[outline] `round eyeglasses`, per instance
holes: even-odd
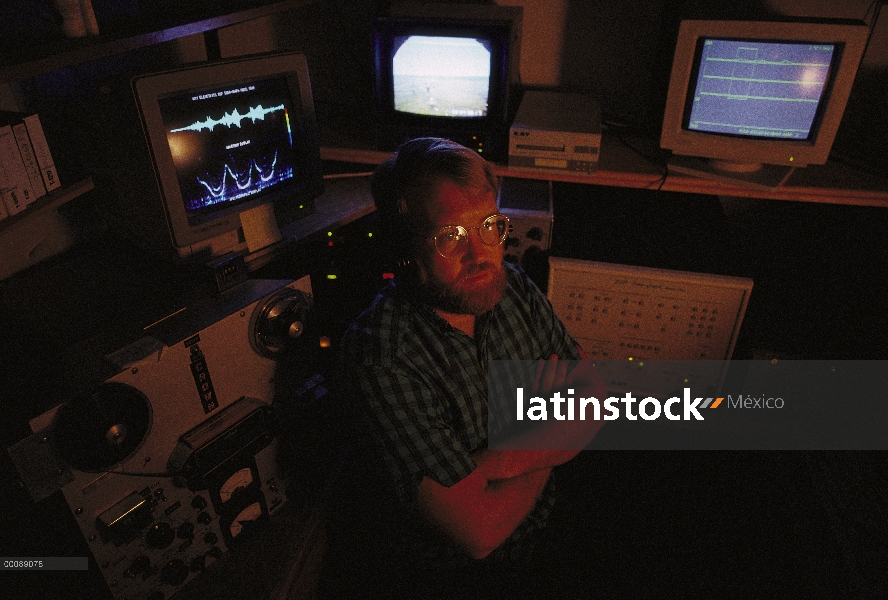
[[[434,241],[436,249],[439,255],[445,258],[450,256],[461,250],[467,242],[469,230],[477,230],[481,241],[488,246],[497,246],[503,243],[510,231],[509,220],[505,215],[497,213],[485,217],[477,227],[467,228],[460,225],[445,225],[435,235],[426,238]]]

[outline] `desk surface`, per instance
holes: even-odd
[[[495,171],[500,176],[531,178],[617,187],[645,189],[723,196],[888,207],[888,178],[866,173],[840,163],[831,162],[825,165],[813,165],[794,171],[784,186],[770,189],[744,187],[667,171],[664,164],[655,159],[659,152],[655,141],[644,138],[626,138],[606,133],[602,138],[602,149],[599,167],[594,174],[576,173],[567,171],[518,169],[502,165],[495,165]],[[325,146],[320,149],[323,160],[370,164],[379,164],[392,153],[356,147]]]

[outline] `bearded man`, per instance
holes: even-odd
[[[368,477],[364,506],[350,509],[373,514],[377,529],[363,555],[378,564],[361,576],[360,586],[370,586],[370,579],[380,576],[379,588],[394,596],[483,595],[482,587],[514,580],[510,575],[533,563],[538,538],[554,505],[553,468],[573,459],[579,451],[500,451],[487,449],[487,365],[490,360],[545,360],[548,377],[564,379],[563,365],[581,359],[581,350],[555,314],[546,297],[519,268],[504,261],[503,243],[509,232],[508,218],[497,210],[498,181],[489,164],[474,151],[442,138],[421,138],[407,142],[373,173],[372,192],[386,239],[401,270],[351,326],[343,337],[341,372],[348,420],[357,424],[362,447],[358,457],[376,477]]]

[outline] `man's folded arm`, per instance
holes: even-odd
[[[499,452],[485,453],[476,456],[477,466],[473,472],[452,486],[446,487],[425,476],[420,483],[417,500],[417,510],[432,525],[470,556],[477,559],[483,558],[502,544],[517,528],[534,507],[546,484],[551,471],[551,466],[541,466],[551,461],[552,457],[539,457],[534,467],[521,474],[504,478],[496,475],[500,462]],[[525,466],[530,466],[534,461],[528,460]],[[486,459],[488,454],[493,460]]]

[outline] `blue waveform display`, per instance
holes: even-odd
[[[235,166],[226,163],[222,167],[221,173],[215,182],[197,177],[197,181],[205,192],[197,198],[190,198],[187,202],[187,210],[195,210],[225,202],[235,201],[255,194],[263,190],[293,177],[293,166],[287,166],[277,167],[278,156],[276,151],[270,163],[263,165],[255,159],[250,159],[246,167],[238,171]]]
[[[217,120],[208,115],[203,121],[197,121],[187,126],[171,130],[171,133],[186,131],[200,131],[205,129],[211,131],[218,125],[229,127],[241,127],[241,122],[245,119],[249,119],[254,123],[258,120],[264,120],[266,114],[285,110],[285,106],[281,104],[267,109],[260,104],[250,108],[246,114],[241,115],[236,107],[232,112],[222,114],[222,118]]]

